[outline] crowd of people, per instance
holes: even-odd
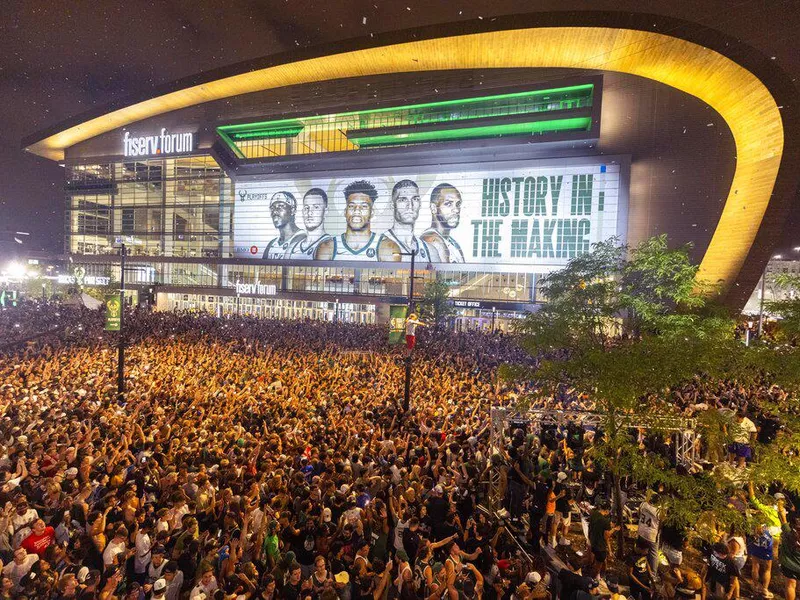
[[[590,459],[596,431],[579,426],[513,429],[504,450],[490,448],[490,406],[508,406],[531,390],[526,385],[499,381],[496,368],[503,363],[536,363],[506,335],[421,330],[414,356],[412,407],[402,412],[403,353],[388,347],[384,327],[301,321],[280,321],[136,311],[126,318],[127,361],[124,403],[116,395],[114,334],[103,332],[101,313],[56,305],[24,305],[0,312],[0,336],[13,330],[14,346],[0,355],[0,520],[1,598],[174,600],[188,599],[389,600],[448,599],[583,600],[591,596],[647,600],[656,594],[690,599],[697,593],[738,598],[744,553],[750,553],[752,579],[769,598],[771,564],[780,544],[780,567],[788,583],[800,572],[799,522],[787,524],[786,495],[767,506],[754,489],[741,508],[766,515],[756,532],[722,532],[709,542],[707,574],[681,566],[689,531],[669,524],[651,490],[625,488],[630,500],[642,495],[634,514],[637,542],[626,550],[631,566],[624,574],[609,568],[614,528],[622,525],[610,513],[610,480]],[[505,520],[480,508],[489,502],[489,471],[503,470]],[[66,319],[72,327],[41,335],[36,326]],[[591,401],[566,389],[561,402],[587,407]],[[704,399],[681,390],[691,404]],[[786,598],[794,600],[792,583],[786,584]],[[25,332],[36,340],[18,345]]]

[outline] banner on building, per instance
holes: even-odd
[[[508,265],[516,271],[563,266],[572,258],[589,251],[591,244],[615,236],[625,237],[617,220],[620,213],[620,164],[589,158],[528,163],[524,168],[394,175],[390,174],[272,181],[248,181],[235,184],[234,231],[235,257],[276,260],[299,260],[409,262],[409,253],[415,250],[418,265],[441,263],[475,265],[475,271],[484,265]]]
[[[122,305],[122,301],[119,294],[113,294],[115,295],[110,295],[105,298],[105,308],[106,312],[105,329],[107,331],[119,331],[121,326]]]
[[[402,343],[404,340],[405,322],[407,314],[407,305],[390,305],[390,317],[389,322],[390,326],[389,337],[389,344],[395,344]]]

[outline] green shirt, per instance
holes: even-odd
[[[755,498],[751,498],[751,501],[755,507],[759,509],[765,517],[766,523],[769,527],[781,527],[781,524],[777,509],[773,506],[766,505],[762,503]]]
[[[278,546],[279,542],[277,534],[273,534],[265,537],[263,544],[263,549],[266,555],[275,559],[277,559],[279,555],[279,548]]]
[[[787,570],[796,575],[800,578],[800,545],[798,545],[798,537],[796,533],[788,524],[783,524],[782,529],[783,534],[781,537],[779,561],[780,565]]]
[[[608,551],[608,543],[605,536],[606,531],[611,530],[611,521],[609,516],[604,515],[598,510],[593,510],[589,517],[588,534],[590,546],[593,550],[605,552]]]

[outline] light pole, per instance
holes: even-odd
[[[120,277],[120,316],[118,346],[117,381],[117,400],[120,405],[124,404],[125,383],[124,374],[125,352],[125,340],[124,323],[125,317],[124,313],[125,309],[125,279],[126,245],[122,243],[120,249],[121,262]]]
[[[414,311],[413,306],[414,302],[413,298],[414,292],[415,268],[415,263],[416,249],[409,252],[398,251],[393,254],[403,256],[410,256],[410,276],[408,302],[407,317]],[[405,373],[404,392],[403,411],[408,412],[410,405],[410,394],[412,371],[412,350],[405,359]]]

